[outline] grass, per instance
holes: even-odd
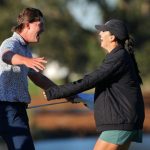
[[[28,85],[30,96],[31,94],[31,98],[34,97],[41,97],[42,93],[42,89],[37,86],[30,80],[29,81],[29,85]]]
[[[142,89],[143,93],[150,93],[150,76],[149,76],[145,78],[144,77],[143,82]]]

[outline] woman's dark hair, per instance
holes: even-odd
[[[134,38],[131,36],[127,36],[129,37],[125,40],[120,41],[122,40],[118,40],[118,43],[122,45],[124,45],[125,49],[127,50],[131,57],[133,61],[134,65],[137,75],[139,83],[142,84],[142,82],[143,84],[142,79],[140,75],[140,72],[138,68],[138,64],[137,64],[134,52],[134,48],[135,42]]]
[[[31,7],[23,9],[19,15],[18,14],[17,21],[17,25],[12,28],[12,31],[15,32],[21,32],[24,27],[25,23],[29,22],[29,23],[37,21],[39,21],[42,16],[43,18],[43,16],[42,12],[38,9],[34,8],[29,8]]]

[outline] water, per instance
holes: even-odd
[[[44,140],[36,141],[34,142],[36,150],[68,150],[93,150],[93,148],[97,139],[96,137],[92,137],[88,138],[87,137],[83,138],[70,138],[54,139]],[[144,134],[143,141],[143,143],[132,143],[129,150],[150,150],[150,134]],[[0,146],[0,150],[7,150],[6,145],[1,143]]]
[[[97,139],[96,137],[91,137],[89,138],[72,138],[60,139],[50,140],[36,141],[35,144],[36,150],[61,150],[59,149],[64,150],[92,150]],[[150,135],[145,134],[143,139],[143,143],[132,143],[132,144],[129,150],[150,150]]]
[[[96,138],[70,138],[68,139],[60,139],[54,140],[40,141],[35,143],[36,150],[61,150],[59,149],[64,150],[92,150],[93,147],[95,142]]]

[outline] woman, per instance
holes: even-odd
[[[64,85],[58,86],[54,86],[45,91],[45,96],[46,94],[48,100],[58,98],[68,97],[90,89],[95,87],[94,106],[94,115],[96,124],[97,132],[101,133],[95,145],[94,150],[116,150],[120,149],[124,150],[129,148],[131,141],[142,142],[142,132],[144,117],[144,108],[143,99],[140,86],[142,82],[134,55],[132,39],[129,36],[127,28],[122,20],[113,19],[102,25],[97,25],[95,26],[99,33],[99,38],[101,43],[101,47],[106,50],[107,54],[101,66],[91,73],[83,77],[83,79]]]

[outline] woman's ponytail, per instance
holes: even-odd
[[[142,79],[140,75],[140,71],[139,71],[137,63],[135,58],[134,51],[134,45],[135,41],[134,41],[133,37],[129,36],[129,37],[125,42],[125,48],[128,52],[130,55],[133,61],[137,75],[137,76],[140,84],[144,83],[142,81]]]

